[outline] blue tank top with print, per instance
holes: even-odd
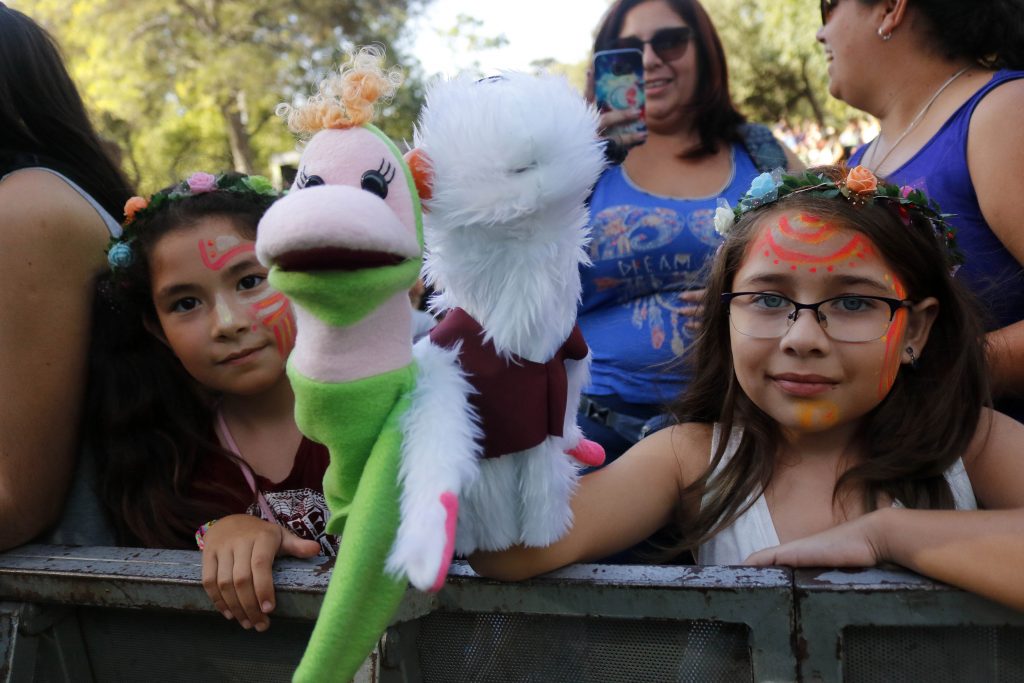
[[[997,329],[1024,319],[1024,269],[988,226],[982,214],[967,164],[967,146],[970,122],[978,103],[991,91],[1004,83],[1024,77],[1024,71],[1003,70],[995,73],[991,80],[959,108],[933,137],[911,159],[887,176],[890,182],[922,189],[939,204],[944,213],[955,214],[949,220],[957,229],[957,242],[964,255],[965,263],[957,272],[957,278],[963,280],[985,306],[989,329]],[[998,401],[996,407],[1020,420],[1024,418],[1024,400]],[[867,148],[866,144],[851,157],[851,164],[859,164]]]
[[[721,240],[713,228],[713,217],[720,195],[733,204],[747,191],[758,172],[751,158],[741,145],[732,145],[733,174],[720,192],[707,197],[681,199],[651,194],[634,185],[621,165],[607,169],[597,182],[591,198],[592,231],[589,254],[594,266],[582,269],[583,292],[578,322],[592,351],[591,384],[586,393],[605,396],[615,394],[629,403],[660,404],[676,399],[689,379],[679,363],[672,363],[691,345],[695,334],[683,325],[690,319],[682,315],[681,291],[703,287],[703,266],[714,254]]]

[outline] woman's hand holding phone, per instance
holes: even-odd
[[[644,121],[643,54],[640,50],[629,48],[599,51],[595,54],[594,67],[594,92],[596,104],[601,112],[599,134],[625,149],[644,143],[647,133]]]

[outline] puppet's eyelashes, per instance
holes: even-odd
[[[300,170],[296,183],[297,189],[301,189],[309,187],[324,185],[325,181],[319,175],[307,175],[304,170]]]
[[[389,184],[394,178],[396,171],[394,167],[386,159],[382,159],[380,166],[375,170],[369,170],[363,173],[361,180],[361,188],[378,196],[383,199],[387,198]]]

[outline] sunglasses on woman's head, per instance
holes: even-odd
[[[670,61],[678,59],[684,55],[690,42],[693,38],[693,30],[687,26],[666,28],[656,31],[649,40],[642,40],[637,37],[626,37],[615,40],[613,44],[614,49],[637,49],[643,52],[645,45],[649,44],[656,55],[663,61]]]
[[[821,0],[820,7],[822,25],[826,24],[832,12],[838,4],[839,0]]]

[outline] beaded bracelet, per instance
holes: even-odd
[[[201,525],[196,531],[195,536],[196,543],[201,552],[205,547],[205,543],[204,539],[209,529],[219,520],[215,519]]]

